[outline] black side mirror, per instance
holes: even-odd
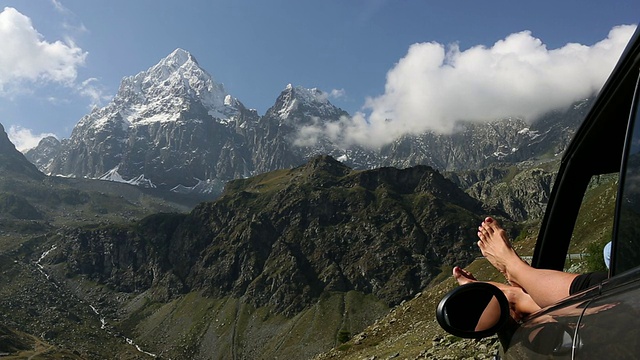
[[[480,282],[472,282],[458,287],[446,294],[437,306],[436,313],[437,321],[444,330],[456,336],[464,338],[480,338],[493,335],[505,325],[510,317],[508,300],[501,290],[491,284]]]

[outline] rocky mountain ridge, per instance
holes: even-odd
[[[442,171],[455,171],[480,169],[497,162],[513,163],[533,159],[549,159],[561,153],[591,104],[590,99],[577,103],[565,110],[550,113],[531,125],[518,118],[499,119],[487,124],[461,123],[461,131],[448,135],[429,133],[404,137],[379,149],[352,146],[347,148],[337,145],[324,136],[311,145],[300,140],[300,129],[311,124],[325,125],[337,122],[351,115],[329,103],[327,94],[319,90],[288,85],[277,98],[274,105],[261,116],[227,93],[222,85],[215,82],[212,76],[199,66],[192,54],[178,49],[147,70],[123,79],[119,90],[112,102],[102,108],[97,108],[80,120],[69,139],[48,138],[26,153],[27,158],[47,174],[81,178],[99,178],[184,193],[188,192],[219,194],[227,181],[275,170],[297,167],[317,155],[329,155],[356,169],[369,169],[385,166],[404,168],[424,164]]]
[[[3,278],[4,300],[0,302],[4,323],[37,335],[62,320],[64,333],[50,333],[45,339],[64,349],[76,349],[74,356],[102,357],[114,349],[132,359],[136,348],[118,343],[121,334],[141,345],[145,351],[175,358],[254,358],[282,356],[309,358],[341,343],[350,334],[357,334],[392,307],[419,294],[449,264],[466,264],[478,255],[473,243],[475,226],[486,213],[501,214],[499,209],[489,208],[462,191],[460,187],[486,180],[485,190],[513,177],[508,169],[464,174],[457,177],[446,174],[451,181],[430,166],[354,170],[328,156],[320,156],[300,167],[279,170],[229,182],[218,201],[201,204],[189,214],[157,214],[136,222],[98,223],[103,215],[88,225],[57,227],[46,235],[34,238],[7,254],[6,270],[24,275]],[[27,277],[42,291],[15,290],[26,284]],[[103,331],[100,324],[104,319],[110,325]],[[97,343],[83,337],[84,332],[93,339],[101,339]],[[64,288],[64,300],[58,296]]]
[[[118,291],[130,292],[162,285],[165,297],[157,300],[166,301],[177,295],[196,290],[203,290],[215,297],[231,296],[242,297],[257,307],[270,306],[289,315],[297,313],[314,302],[324,292],[331,291],[372,293],[390,305],[396,304],[424,288],[440,271],[440,265],[447,263],[468,263],[476,254],[472,246],[473,226],[487,209],[431,168],[422,166],[401,170],[393,168],[357,172],[327,156],[315,158],[302,167],[266,174],[263,178],[232,181],[217,202],[199,204],[189,215],[158,214],[140,221],[135,228],[105,227],[69,230],[48,258],[51,263],[66,262],[69,274],[85,274],[92,280],[107,284]]]
[[[320,156],[297,168],[276,171],[230,182],[218,201],[200,204],[190,214],[160,213],[131,223],[97,224],[60,228],[5,254],[26,269],[31,267],[34,280],[52,283],[39,288],[68,292],[79,309],[67,310],[67,305],[57,305],[58,310],[71,311],[84,319],[91,304],[99,316],[116,325],[119,332],[141,344],[146,351],[178,358],[226,358],[235,352],[249,358],[304,353],[306,358],[335,346],[338,333],[357,333],[392,307],[422,291],[449,263],[466,264],[477,256],[472,240],[474,226],[486,212],[500,213],[485,207],[429,166],[418,166],[405,169],[387,168],[362,171],[354,170],[328,156]],[[260,336],[260,342],[253,337],[228,339],[229,330]],[[29,332],[36,333],[51,320],[47,317],[29,327]],[[95,346],[86,346],[74,334],[81,355],[88,349],[98,351]],[[192,326],[184,327],[184,318],[197,315]],[[8,312],[13,303],[8,297],[0,306]],[[80,324],[97,324],[99,319],[76,320]],[[6,278],[6,289],[15,288],[14,278]],[[51,339],[70,346],[67,339],[51,335]],[[299,318],[309,316],[317,319],[310,323]],[[301,332],[312,339],[300,342]],[[24,301],[38,302],[24,293]],[[19,311],[20,316],[29,318],[29,312]],[[45,311],[33,304],[38,314]],[[64,325],[75,329],[73,322]]]
[[[590,103],[579,103],[565,112],[555,112],[530,126],[519,119],[500,119],[488,125],[466,124],[461,132],[448,136],[430,134],[401,138],[391,145],[373,152],[362,148],[341,149],[326,138],[311,146],[295,142],[300,125],[336,121],[349,114],[333,106],[320,90],[287,86],[264,116],[244,107],[201,69],[191,54],[178,50],[149,70],[124,80],[114,102],[83,117],[69,140],[46,139],[27,156],[48,173],[83,178],[100,178],[167,192],[221,194],[215,202],[202,203],[189,214],[156,214],[139,221],[94,224],[107,216],[101,215],[82,226],[59,227],[11,253],[12,260],[31,268],[41,282],[53,279],[52,289],[61,286],[95,308],[96,315],[112,319],[120,330],[153,351],[174,358],[220,358],[300,355],[310,356],[340,344],[338,334],[357,333],[391,307],[420,294],[449,264],[465,265],[478,255],[473,243],[477,223],[488,213],[519,221],[540,216],[548,195],[556,159]],[[99,319],[83,320],[88,310],[69,310],[56,301],[65,318],[95,327]],[[20,316],[47,313],[39,303]],[[53,322],[53,318],[28,328],[35,334]],[[7,315],[15,304],[9,297],[0,306]],[[5,278],[7,290],[21,285]],[[113,210],[102,203],[99,210],[109,215]]]

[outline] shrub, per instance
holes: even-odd
[[[348,330],[344,329],[342,329],[338,332],[337,339],[340,344],[344,343],[350,340],[351,336],[351,334]]]

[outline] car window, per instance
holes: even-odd
[[[640,265],[640,129],[638,105],[638,92],[636,91],[631,121],[625,151],[625,164],[626,168],[621,179],[621,185],[619,194],[617,224],[612,258],[613,264],[613,274],[618,274]]]
[[[616,195],[618,188],[619,173],[613,173],[593,176],[584,195],[574,228],[564,268],[567,272],[578,273],[584,273],[594,271],[606,271],[603,248],[612,240]]]

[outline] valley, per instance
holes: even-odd
[[[468,342],[443,334],[432,315],[436,301],[454,285],[449,276],[452,265],[469,266],[477,276],[497,278],[480,256],[475,243],[475,227],[488,214],[500,218],[524,254],[530,254],[538,222],[544,212],[560,155],[592,101],[587,99],[548,114],[532,125],[516,118],[499,119],[487,124],[461,123],[461,131],[447,135],[428,133],[406,136],[383,148],[346,147],[327,138],[302,144],[299,132],[314,124],[335,125],[347,113],[331,104],[320,90],[288,85],[262,117],[225,92],[186,50],[179,49],[147,70],[123,79],[119,93],[108,106],[94,109],[80,120],[69,139],[46,138],[24,155],[17,151],[0,125],[0,343],[0,352],[8,358],[146,359],[151,358],[226,359],[319,358],[354,359],[383,357],[426,358],[475,354]],[[481,352],[489,354],[496,350],[495,338],[482,342]],[[601,242],[601,238],[587,238],[584,244]]]

